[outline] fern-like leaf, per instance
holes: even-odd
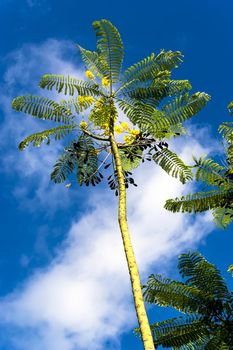
[[[72,118],[70,110],[59,104],[47,98],[30,95],[26,96],[19,96],[14,99],[12,103],[12,108],[17,111],[26,113],[38,118],[42,119],[51,120],[57,122],[62,122],[68,124],[72,122]]]
[[[212,213],[214,218],[214,221],[217,227],[220,228],[226,229],[228,226],[233,220],[233,209],[229,208],[215,208]]]
[[[178,97],[174,99],[170,102],[164,105],[163,108],[164,118],[159,119],[157,122],[157,128],[162,128],[168,125],[174,125],[185,121],[195,115],[202,110],[210,99],[210,96],[204,93],[197,92],[189,97],[187,93]]]
[[[196,252],[189,252],[189,253],[179,255],[179,261],[178,266],[180,274],[187,279],[186,284],[196,287],[206,296],[221,298],[225,298],[228,294],[228,290],[223,278],[221,275],[219,270],[212,264],[207,261],[200,253]]]
[[[233,101],[231,101],[228,105],[227,107],[230,114],[233,115]]]
[[[216,336],[209,340],[205,345],[204,350],[231,350],[227,344],[223,341],[222,340],[220,337]]]
[[[145,58],[137,63],[128,68],[124,73],[123,77],[123,81],[129,82],[134,79],[147,80],[147,79],[152,80],[157,76],[160,71],[170,71],[174,68],[178,66],[182,61],[182,54],[178,51],[174,52],[170,51],[165,52],[163,49],[156,57],[153,52],[149,57]]]
[[[220,125],[218,129],[218,130],[227,141],[232,143],[233,141],[233,122],[225,122],[221,124]]]
[[[159,275],[152,275],[148,278],[147,285],[143,287],[144,289],[144,296],[146,301],[150,303],[155,303],[160,306],[169,306],[173,307],[179,311],[186,313],[196,313],[203,305],[203,299],[200,290],[194,286],[188,286],[181,282],[179,282],[167,278],[163,278]]]
[[[181,349],[200,349],[201,345],[205,343],[208,336],[208,332],[206,328],[201,321],[192,316],[184,318],[180,317],[174,318],[169,320],[156,323],[151,326],[155,346],[171,347],[176,350]]]
[[[55,164],[51,173],[51,180],[56,183],[60,183],[65,181],[68,177],[74,170],[77,164],[76,163],[76,157],[74,157],[74,154],[75,150],[73,146],[73,141],[70,146],[66,147],[63,153],[58,159]]]
[[[64,137],[70,133],[74,130],[76,126],[74,125],[69,125],[67,126],[60,126],[52,129],[48,129],[38,133],[35,133],[27,137],[22,141],[20,143],[18,147],[21,151],[25,149],[32,142],[34,147],[40,147],[41,143],[46,140],[48,145],[50,142],[50,137],[54,135],[55,140],[59,140]]]
[[[162,116],[162,112],[156,109],[150,105],[141,103],[140,102],[136,102],[132,99],[128,98],[124,100],[120,99],[117,99],[118,104],[120,109],[126,114],[129,119],[133,124],[138,126],[142,132],[148,132],[152,135],[157,138],[162,138],[165,133],[169,131],[169,126],[161,129],[157,127],[156,121]],[[162,135],[161,133],[162,130]]]
[[[101,78],[104,76],[105,72],[105,70],[103,64],[102,64],[98,54],[97,52],[90,51],[85,49],[78,45],[78,47],[80,51],[82,59],[86,64],[91,71],[91,72],[95,74],[99,77]]]
[[[192,87],[187,80],[181,80],[177,81],[168,79],[163,79],[159,78],[154,80],[152,84],[148,84],[147,82],[143,82],[139,80],[134,79],[131,83],[126,83],[124,89],[118,91],[118,96],[122,95],[133,99],[142,101],[145,103],[151,104],[156,107],[165,97],[182,92],[185,92]]]
[[[101,96],[101,92],[100,92],[97,84],[94,84],[86,81],[82,81],[70,76],[66,77],[59,75],[51,74],[47,74],[42,77],[40,82],[39,85],[41,88],[46,88],[51,91],[54,87],[58,93],[64,93],[65,95],[69,95],[73,96],[76,92],[81,95]]]
[[[104,72],[104,76],[108,78],[112,84],[118,82],[121,70],[124,55],[123,44],[119,33],[115,26],[113,26],[111,22],[103,19],[103,20],[93,22],[93,27],[96,32],[97,39],[97,50],[100,62],[102,63],[103,67],[106,67]]]
[[[195,162],[195,167],[197,167],[196,178],[197,181],[201,181],[209,185],[216,186],[221,186],[225,185],[227,188],[229,185],[229,181],[224,175],[225,167],[222,166],[215,162],[211,159],[205,159],[201,156],[198,160],[194,156],[193,158]]]
[[[154,156],[153,155],[153,160],[164,170],[170,175],[174,177],[179,179],[183,184],[187,181],[192,180],[193,176],[191,170],[189,169],[191,168],[184,164],[184,163],[177,155],[177,154],[173,152],[166,148],[165,148],[160,151],[156,152]]]
[[[139,166],[141,162],[142,150],[138,149],[135,149],[135,147],[132,147],[132,151],[129,146],[127,153],[122,151],[120,152],[122,164],[124,171],[131,171]],[[133,155],[132,156],[132,160],[130,159],[129,154]]]
[[[195,212],[193,213],[202,212],[210,209],[214,209],[220,207],[227,207],[231,205],[233,198],[233,189],[231,190],[212,190],[204,192],[199,192],[194,194],[190,194],[186,196],[182,196],[181,198],[171,199],[167,200],[164,207],[168,210],[174,212],[189,212],[187,213]]]
[[[78,168],[77,175],[77,179],[80,185],[84,184],[88,186],[89,184],[90,183],[95,186],[95,183],[99,183],[102,180],[98,179],[97,173],[98,171],[98,157],[95,151],[94,143],[90,136],[89,137],[85,135],[83,135],[83,136],[79,138],[79,143],[80,143],[77,149],[77,164]]]

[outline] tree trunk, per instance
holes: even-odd
[[[119,149],[113,133],[111,133],[110,138],[112,151],[115,162],[117,173],[119,189],[118,219],[123,242],[131,283],[137,317],[145,350],[155,350],[151,331],[148,319],[145,308],[141,286],[140,278],[139,273],[137,266],[131,241],[127,222],[126,207],[126,190],[123,171]]]

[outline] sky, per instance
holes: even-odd
[[[190,162],[192,154],[199,156],[203,154],[222,155],[221,140],[217,132],[219,122],[230,120],[226,107],[233,98],[232,89],[232,66],[233,56],[231,23],[233,7],[232,1],[182,0],[161,2],[157,1],[94,1],[84,2],[72,0],[0,0],[0,29],[1,33],[0,56],[0,142],[1,164],[0,170],[1,192],[0,279],[0,350],[86,350],[91,348],[95,350],[108,350],[143,349],[140,340],[134,336],[133,330],[137,325],[120,234],[117,224],[117,199],[105,184],[95,188],[85,188],[73,185],[69,190],[63,185],[55,185],[50,182],[50,171],[64,145],[56,143],[36,149],[31,147],[23,152],[18,152],[17,145],[27,135],[45,128],[45,122],[12,111],[11,102],[14,97],[28,93],[58,98],[53,92],[49,94],[37,86],[42,75],[48,73],[71,75],[84,79],[84,67],[75,44],[91,50],[95,50],[95,35],[91,25],[93,21],[104,18],[110,20],[119,30],[125,46],[124,68],[161,49],[170,50],[181,50],[185,60],[173,76],[178,79],[188,79],[193,87],[193,92],[203,91],[211,95],[212,99],[204,110],[189,123],[189,136],[178,139],[172,145],[185,161]],[[224,231],[215,229],[210,213],[192,215],[172,214],[163,209],[165,200],[193,191],[195,186],[192,182],[184,186],[175,179],[169,177],[155,165],[146,164],[135,171],[135,179],[138,185],[128,191],[128,218],[133,244],[143,284],[151,273],[159,273],[177,279],[177,258],[180,253],[190,250],[198,250],[210,261],[216,264],[228,282],[229,288],[233,287],[232,278],[225,270],[233,262],[232,255],[233,237],[231,227]],[[166,319],[172,315],[173,311],[147,305],[150,322]]]

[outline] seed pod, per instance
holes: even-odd
[[[105,164],[104,169],[106,169],[112,164],[110,163],[106,165]]]

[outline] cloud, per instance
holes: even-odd
[[[65,242],[61,246],[54,261],[47,268],[37,271],[23,286],[4,298],[0,304],[1,322],[3,328],[7,326],[15,330],[11,343],[11,350],[31,349],[72,350],[76,347],[81,350],[85,350],[90,348],[97,350],[105,348],[106,341],[111,340],[112,348],[120,349],[119,339],[120,335],[136,326],[136,319],[133,308],[128,274],[120,234],[117,225],[117,199],[105,191],[92,195],[92,211],[81,218],[76,220],[72,223]],[[157,271],[159,266],[160,272],[166,269],[169,262],[182,251],[195,247],[211,231],[212,227],[208,214],[195,217],[167,212],[162,208],[166,198],[182,195],[183,187],[178,181],[169,177],[159,167],[153,167],[148,165],[137,170],[135,177],[139,186],[135,189],[130,190],[128,196],[128,209],[129,225],[136,256],[143,280],[151,273]],[[200,146],[193,139],[183,145],[183,153],[203,151]]]
[[[82,205],[92,209],[81,217],[74,219],[66,236],[66,240],[60,245],[55,258],[46,268],[36,270],[29,279],[16,288],[14,292],[2,298],[0,304],[0,347],[8,346],[12,350],[37,350],[41,349],[58,350],[91,349],[96,350],[109,349],[120,349],[120,336],[137,325],[132,301],[131,290],[121,238],[117,223],[117,198],[105,188],[101,188],[83,200]],[[185,188],[176,180],[168,176],[159,168],[150,164],[146,164],[135,172],[135,177],[138,187],[128,189],[128,219],[134,248],[143,281],[153,272],[165,270],[172,258],[180,252],[197,246],[213,228],[208,214],[195,217],[167,212],[162,208],[165,200],[182,194]],[[10,172],[13,166],[16,173],[18,185],[13,192],[25,202],[35,205],[38,201],[42,209],[47,208],[49,199],[51,208],[55,201],[60,207],[72,203],[74,190],[61,192],[61,188],[48,185],[48,168],[57,155],[59,148],[41,148],[40,153],[31,150],[19,155],[14,148],[15,141],[21,139],[25,132],[25,124],[10,110],[8,98],[1,89],[1,93],[4,102],[5,116],[1,138],[3,145],[7,142],[11,145],[4,159],[4,171]],[[66,57],[70,49],[70,44],[53,40],[49,40],[41,45],[27,45],[10,56],[11,64],[5,75],[5,83],[11,95],[32,91],[35,82],[45,72],[82,75]],[[200,155],[209,151],[209,147],[205,150],[195,138],[182,138],[174,144],[185,160],[190,160],[191,154]],[[27,130],[35,130],[40,123],[27,117]],[[46,254],[45,237],[37,242],[38,249],[44,249]],[[21,265],[28,264],[28,259],[22,256]],[[192,190],[194,186],[188,185],[185,190]]]
[[[16,176],[17,186],[11,189],[12,191],[28,210],[34,210],[46,205],[49,211],[53,211],[59,208],[69,205],[71,195],[64,186],[55,186],[49,180],[50,173],[53,165],[61,152],[63,148],[62,144],[52,140],[52,146],[42,145],[39,150],[32,147],[22,152],[17,151],[17,144],[29,134],[35,132],[51,127],[54,127],[54,123],[42,121],[21,113],[15,113],[11,107],[11,102],[14,97],[27,94],[34,94],[55,99],[62,99],[63,97],[51,92],[37,88],[41,76],[47,73],[52,73],[75,76],[81,79],[85,78],[83,72],[75,67],[69,57],[78,56],[75,47],[69,42],[50,39],[39,45],[25,45],[20,49],[9,54],[5,59],[8,63],[7,68],[3,77],[3,82],[0,87],[0,94],[4,118],[1,124],[0,139],[2,166],[1,171],[7,172],[9,176]],[[82,194],[80,192],[75,194],[77,198],[81,198]]]

